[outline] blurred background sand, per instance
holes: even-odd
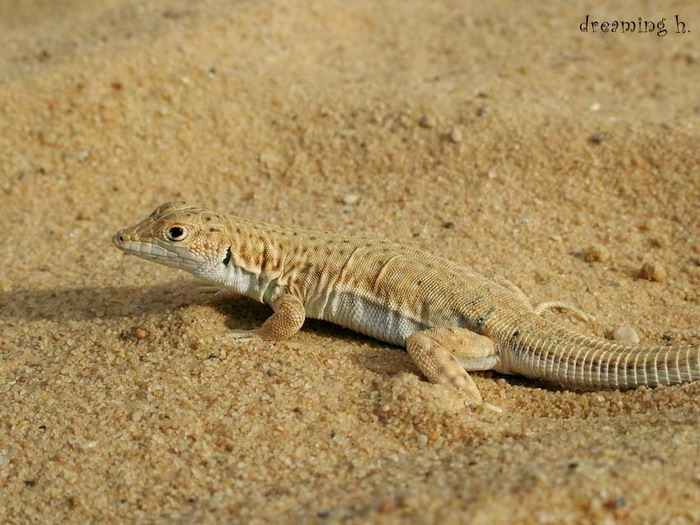
[[[4,523],[458,523],[700,523],[700,389],[696,386],[625,392],[568,392],[511,376],[475,375],[482,394],[505,412],[443,411],[442,390],[424,381],[401,350],[321,322],[308,322],[300,334],[284,343],[224,348],[217,338],[233,327],[254,327],[266,319],[267,308],[243,299],[202,296],[188,275],[121,255],[109,242],[115,230],[139,221],[161,202],[178,199],[259,220],[393,238],[470,265],[487,276],[498,272],[518,284],[534,301],[565,299],[598,316],[592,327],[562,315],[552,317],[583,332],[604,337],[616,326],[632,324],[645,342],[700,342],[700,162],[700,4],[693,2],[544,3],[445,1],[150,1],[0,1],[0,520]],[[669,34],[583,34],[578,28],[587,13],[597,20],[665,19]],[[644,263],[656,263],[655,280],[639,276]],[[675,14],[686,22],[689,33],[675,34]]]

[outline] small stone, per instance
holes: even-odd
[[[598,132],[600,133],[595,133],[590,136],[589,141],[591,143],[596,145],[602,143],[605,137],[605,135],[606,134]]]
[[[637,332],[633,327],[629,326],[620,326],[615,328],[612,334],[612,339],[619,342],[628,343],[640,343],[640,338]]]
[[[133,334],[136,339],[138,340],[142,340],[148,337],[148,333],[146,330],[142,329],[136,329]]]
[[[396,508],[396,503],[393,498],[386,498],[381,501],[377,507],[377,512],[381,514],[390,512]]]
[[[342,197],[342,202],[347,205],[352,205],[358,203],[360,199],[360,196],[353,194],[347,194]]]
[[[621,497],[614,500],[610,500],[606,502],[605,502],[604,506],[609,509],[614,509],[621,508],[627,505],[626,499],[622,497]]]
[[[428,436],[424,434],[419,434],[417,438],[418,443],[422,446],[426,445],[428,442]]]
[[[607,248],[602,245],[597,244],[591,246],[585,250],[585,260],[588,262],[606,262],[610,260],[610,254]]]
[[[461,130],[458,128],[452,128],[451,132],[450,130],[449,136],[450,140],[454,143],[459,143],[463,140],[463,136]]]
[[[648,262],[643,265],[639,273],[640,277],[648,280],[653,281],[659,282],[665,280],[667,277],[667,271],[661,263],[655,261],[653,262]]]
[[[436,123],[436,122],[435,118],[429,115],[424,115],[419,119],[418,124],[422,127],[427,128],[431,128],[435,127]]]
[[[653,237],[649,239],[649,243],[652,247],[665,249],[670,247],[670,241],[665,237]]]

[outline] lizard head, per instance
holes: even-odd
[[[166,203],[160,206],[144,220],[134,226],[119,230],[112,238],[113,244],[126,253],[169,266],[182,269],[199,277],[210,280],[218,280],[230,258],[230,250],[224,239],[225,226],[222,217],[215,212],[202,208],[192,207],[180,201]]]

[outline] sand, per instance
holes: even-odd
[[[314,320],[286,343],[224,346],[220,337],[233,327],[254,328],[268,316],[268,309],[244,298],[203,296],[189,275],[123,255],[109,243],[114,231],[139,221],[164,201],[179,199],[246,217],[310,228],[342,230],[398,240],[514,281],[533,301],[566,300],[598,316],[592,326],[561,313],[548,316],[584,333],[607,338],[614,328],[631,324],[644,342],[700,342],[700,4],[693,2],[536,3],[456,1],[240,1],[1,0],[0,13],[0,523],[700,523],[700,386],[614,392],[572,392],[516,377],[474,373],[483,396],[504,411],[444,410],[447,391],[425,381],[402,350]],[[586,13],[598,21],[666,19],[667,33],[582,33]],[[676,13],[691,32],[676,33]],[[655,272],[640,273],[645,263],[655,264]]]

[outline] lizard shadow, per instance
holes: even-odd
[[[137,315],[162,313],[193,304],[208,304],[212,299],[198,292],[196,284],[180,281],[172,281],[152,286],[60,287],[39,290],[33,289],[20,289],[0,292],[0,320],[9,320],[36,321],[41,320],[58,321],[121,318]]]
[[[251,299],[231,294],[212,295],[199,292],[197,281],[173,280],[167,282],[144,286],[82,286],[41,289],[22,288],[0,292],[0,332],[12,339],[12,328],[23,323],[37,336],[51,333],[56,327],[45,323],[72,323],[70,330],[92,330],[93,321],[105,320],[111,324],[152,315],[164,315],[187,307],[205,306],[215,311],[230,329],[251,329],[259,327],[271,314],[270,308]],[[303,330],[309,343],[349,360],[357,367],[374,373],[381,378],[388,378],[400,374],[411,374],[426,380],[403,348],[380,341],[327,322],[310,319],[305,322]],[[540,383],[510,376],[509,383],[529,388],[543,388]],[[103,331],[104,323],[94,322],[95,330]],[[75,321],[82,322],[80,327],[74,325]],[[553,389],[550,384],[544,388]]]
[[[326,321],[307,318],[301,330],[329,342],[326,346],[339,345],[346,344],[346,349],[351,348],[348,358],[357,366],[382,376],[392,376],[405,373],[414,374],[427,381],[403,347],[391,344]],[[272,312],[270,307],[248,298],[229,295],[208,304],[225,317],[227,328],[248,330],[259,328]],[[565,391],[566,389],[558,385],[516,375],[503,374],[489,370],[469,372],[473,375],[497,379],[504,378],[510,385],[534,390]]]
[[[212,297],[199,291],[197,281],[174,280],[152,286],[60,287],[39,290],[26,288],[0,292],[0,328],[10,328],[14,321],[25,322],[50,321],[54,322],[85,321],[104,319],[125,319],[154,314],[162,314],[190,306],[207,305],[222,314],[228,327],[250,329],[259,327],[271,314],[270,308],[251,299],[230,294]],[[303,330],[311,333],[332,351],[332,345],[347,343],[351,349],[346,355],[359,366],[383,376],[410,373],[423,377],[404,349],[323,321],[307,320]],[[638,407],[619,408],[619,397],[611,397],[601,401],[595,398],[590,411],[591,417],[607,406],[610,412],[646,412],[649,406],[656,406],[659,410],[663,408],[662,397],[633,391],[629,396],[638,400]],[[473,374],[496,378],[505,378],[510,386],[522,388],[541,397],[540,390],[552,393],[568,391],[558,385],[518,376],[486,371]],[[596,393],[578,389],[577,395],[558,400],[560,404],[569,404],[580,418],[585,411],[579,404],[579,400]],[[685,388],[692,394],[700,385],[689,386]]]
[[[208,305],[226,318],[226,326],[231,329],[257,329],[272,313],[270,307],[247,297],[226,293],[215,295],[200,292],[196,281],[171,280],[160,284],[147,286],[59,287],[44,289],[23,288],[0,292],[0,321],[20,320],[25,322],[42,321],[64,321],[125,318],[142,315],[167,313],[187,306]],[[378,348],[385,346],[397,349],[370,338],[324,321],[307,319],[303,328],[321,337],[336,340],[347,338],[359,339]]]
[[[233,330],[238,329],[249,330],[259,328],[274,311],[268,306],[246,297],[231,295],[222,295],[222,297],[206,303],[225,317],[226,327]],[[397,351],[405,353],[405,349],[378,340],[327,321],[310,318],[306,318],[300,332],[311,334],[315,337],[328,341],[339,342],[345,341],[370,346],[380,351]]]
[[[382,375],[391,375],[399,373],[412,373],[421,375],[420,371],[413,363],[404,348],[390,344],[326,321],[307,318],[299,332],[315,339],[315,344],[323,346],[332,352],[334,346],[342,347],[352,361],[360,367]],[[259,328],[272,312],[270,307],[248,298],[233,296],[225,296],[209,304],[225,317],[226,327],[233,330],[238,329],[249,330]]]

